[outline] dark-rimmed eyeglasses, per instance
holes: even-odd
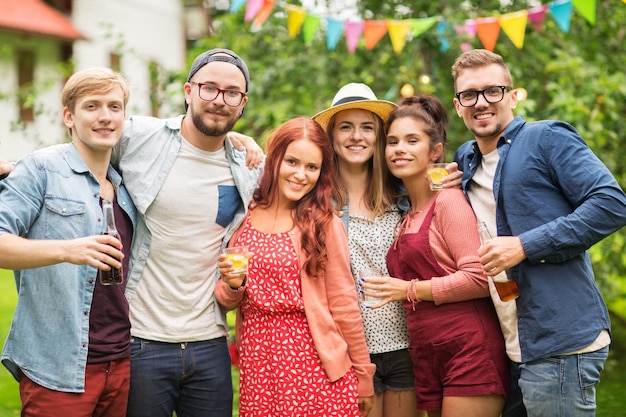
[[[489,104],[497,103],[503,100],[505,91],[509,91],[513,88],[509,86],[490,86],[482,90],[468,90],[459,92],[455,94],[456,98],[463,107],[472,107],[476,104],[480,95],[482,95]]]
[[[246,93],[241,92],[236,90],[221,89],[210,84],[194,82],[195,81],[190,81],[191,84],[196,84],[198,87],[198,91],[199,97],[203,100],[208,101],[212,101],[216,99],[221,93],[225,104],[232,107],[236,107],[240,105],[244,97],[246,97]]]

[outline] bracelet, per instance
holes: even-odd
[[[414,279],[410,281],[407,287],[407,301],[412,303],[412,308],[414,312],[415,310],[415,303],[417,302],[421,302],[422,300],[417,296],[416,291],[416,285],[419,280],[420,279]]]

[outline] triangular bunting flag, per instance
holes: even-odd
[[[266,21],[270,14],[275,4],[275,0],[264,0],[262,7],[259,11],[254,19],[253,24],[253,28],[260,28],[265,21]]]
[[[521,11],[505,14],[499,17],[501,27],[504,32],[518,49],[521,49],[523,46],[528,13],[525,9]]]
[[[484,17],[475,19],[477,30],[477,34],[483,45],[486,50],[493,51],[495,47],[500,29],[500,25],[499,21],[497,17]]]
[[[245,22],[249,22],[252,21],[257,14],[261,9],[264,3],[264,0],[248,0],[246,5]]]
[[[448,30],[449,24],[445,20],[441,19],[438,23],[436,29],[440,46],[440,52],[444,53],[448,50],[450,45],[450,41],[445,35],[447,28]]]
[[[557,25],[563,33],[568,33],[570,28],[572,8],[572,4],[570,0],[558,0],[548,4],[549,9]]]
[[[321,18],[310,15],[306,15],[302,28],[303,32],[304,41],[307,45],[311,43],[321,23]]]
[[[356,49],[360,37],[363,32],[363,27],[364,25],[362,21],[347,21],[345,24],[345,32],[347,48],[350,53],[353,53]]]
[[[546,12],[548,9],[548,5],[542,5],[528,9],[528,19],[532,24],[534,28],[537,32],[541,32],[545,18]]]
[[[476,22],[472,19],[468,19],[470,20],[466,20],[463,26],[458,26],[456,29],[457,34],[461,35],[461,34],[465,33],[469,35],[472,39],[474,39],[476,35]]]
[[[437,21],[439,17],[428,17],[430,18],[411,19],[411,34],[414,38],[418,37],[433,26]]]
[[[389,34],[394,52],[399,55],[406,43],[408,38],[409,31],[411,28],[411,19],[406,19],[404,20],[387,20]]]
[[[327,49],[330,51],[334,50],[343,32],[344,28],[344,22],[345,21],[331,18],[327,18],[327,34],[326,32]]]
[[[366,49],[371,50],[382,38],[387,32],[387,22],[383,20],[366,20],[364,23],[364,34],[366,45]]]
[[[595,25],[596,21],[596,0],[573,0],[573,5],[576,9],[591,25]]]
[[[306,16],[306,11],[302,7],[290,5],[287,5],[286,8],[288,12],[287,23],[288,31],[288,35],[290,39],[295,38],[301,27],[303,23]]]
[[[231,3],[230,9],[230,13],[234,13],[238,11],[245,3],[246,5],[246,0],[233,0]]]

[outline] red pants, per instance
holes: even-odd
[[[110,362],[95,364],[88,364],[86,368],[85,393],[70,393],[52,390],[36,384],[20,372],[20,380],[19,387],[22,404],[21,417],[126,417],[126,412],[130,382],[130,358]]]

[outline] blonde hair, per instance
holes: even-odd
[[[118,86],[122,89],[124,97],[124,108],[127,105],[130,93],[129,88],[125,79],[120,73],[116,72],[109,68],[92,68],[81,70],[74,73],[67,81],[62,91],[62,105],[70,110],[70,112],[74,112],[76,103],[78,99],[87,95],[107,93]]]

